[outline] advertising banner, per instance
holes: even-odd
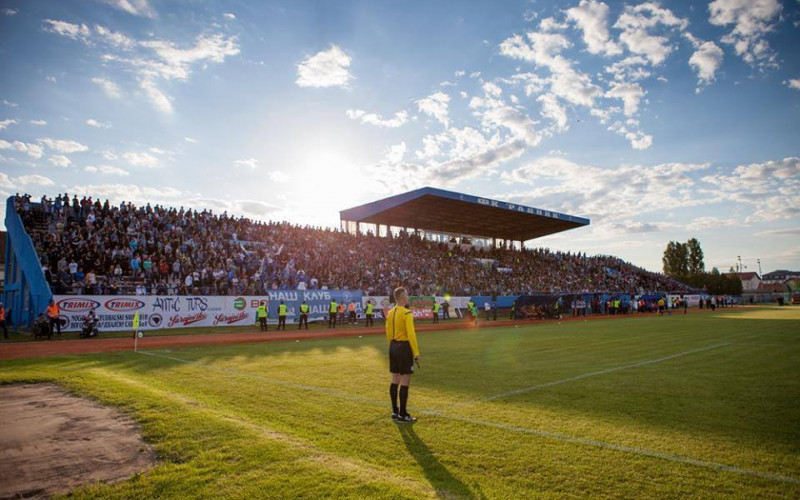
[[[413,296],[410,298],[411,304],[411,309],[415,318],[420,318],[429,319],[433,317],[432,309],[434,301],[441,304],[447,300],[449,304],[450,312],[451,316],[455,316],[457,308],[465,308],[471,297]],[[375,319],[384,319],[393,305],[390,301],[388,296],[362,296],[362,307],[366,307],[367,300],[371,300],[376,306],[374,310]],[[440,311],[440,317],[444,313]]]
[[[410,308],[415,318],[430,319],[433,317],[433,312],[434,296],[410,296]]]
[[[139,313],[139,330],[166,329],[188,327],[239,326],[254,325],[256,321],[256,310],[261,302],[267,302],[270,322],[277,322],[278,306],[282,300],[287,306],[287,317],[290,323],[299,317],[299,307],[303,300],[309,305],[309,320],[327,318],[329,303],[333,300],[349,304],[351,300],[355,302],[357,313],[361,316],[361,292],[344,290],[328,291],[274,291],[262,296],[91,296],[57,295],[53,298],[59,306],[63,331],[81,331],[83,319],[92,309],[98,317],[100,331],[110,331],[133,330],[134,316]]]

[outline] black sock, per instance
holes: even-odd
[[[400,415],[404,416],[407,415],[407,410],[408,390],[409,390],[408,386],[401,386],[399,390],[400,408]]]
[[[392,383],[390,386],[390,396],[392,404],[393,413],[398,414],[398,406],[397,402],[398,398],[398,384]]]

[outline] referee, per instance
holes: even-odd
[[[405,288],[401,287],[394,290],[395,306],[387,315],[385,326],[387,339],[390,343],[389,352],[389,357],[391,377],[390,394],[392,405],[392,419],[399,423],[412,423],[418,420],[407,413],[407,405],[410,377],[413,372],[414,364],[419,358],[419,350],[416,337],[412,312],[408,309],[409,299]]]

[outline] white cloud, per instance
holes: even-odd
[[[389,146],[388,150],[386,154],[386,159],[389,163],[396,164],[400,163],[403,159],[407,150],[406,144],[403,140],[401,143]]]
[[[129,176],[129,172],[123,169],[117,167],[105,165],[100,165],[96,166],[85,166],[84,171],[91,173],[97,173],[106,175],[110,175]]]
[[[369,124],[380,127],[391,128],[397,128],[405,124],[408,120],[408,113],[405,111],[400,111],[396,112],[393,118],[384,120],[381,115],[373,113],[368,113],[363,110],[358,109],[354,110],[346,110],[346,116],[351,119],[358,120],[363,124]]]
[[[493,97],[500,97],[502,94],[502,90],[496,83],[491,82],[484,83],[482,88],[485,93]]]
[[[552,75],[546,80],[552,93],[572,104],[591,107],[594,103],[594,99],[602,94],[602,90],[592,82],[590,76],[574,69],[571,62],[559,54],[571,45],[569,41],[564,35],[559,34],[530,32],[526,34],[529,43],[519,35],[515,35],[503,41],[500,46],[501,54],[511,58],[531,62],[537,66],[548,68]]]
[[[4,130],[5,129],[11,125],[14,125],[19,123],[19,121],[15,119],[5,119],[7,120],[0,121],[0,130]]]
[[[115,99],[119,99],[121,96],[121,92],[119,86],[111,80],[104,78],[96,77],[91,80],[95,84],[99,85],[107,97]]]
[[[592,0],[581,0],[579,6],[565,10],[568,19],[576,23],[579,28],[583,31],[583,41],[586,43],[588,52],[592,54],[602,54],[608,56],[620,55],[623,52],[617,43],[610,39],[608,28],[608,23],[609,7],[605,3]]]
[[[285,173],[281,171],[271,171],[267,173],[271,182],[276,183],[285,183],[289,182],[289,176]]]
[[[784,82],[788,87],[796,90],[800,90],[800,78],[796,79],[789,79],[788,81]]]
[[[483,98],[473,98],[470,103],[470,108],[474,109],[477,116],[481,117],[481,123],[485,130],[500,130],[507,131],[515,141],[522,141],[529,146],[533,147],[538,145],[542,138],[542,131],[537,128],[537,122],[532,119],[524,112],[501,101],[487,95]]]
[[[353,76],[348,72],[352,61],[351,57],[333,43],[329,49],[308,57],[297,65],[298,77],[295,83],[301,87],[347,87]]]
[[[235,210],[258,216],[264,216],[279,210],[278,207],[260,201],[244,200],[237,200],[234,204]]]
[[[47,121],[45,120],[38,119],[36,120],[30,120],[30,123],[33,125],[38,126],[42,126],[47,125]]]
[[[224,62],[225,58],[239,54],[240,50],[235,38],[227,37],[219,33],[214,34],[204,34],[196,37],[194,45],[185,49],[178,48],[174,43],[162,40],[150,40],[139,42],[140,46],[148,48],[155,52],[160,61],[147,61],[133,60],[133,64],[144,63],[142,75],[158,76],[166,80],[174,79],[187,80],[191,73],[191,65],[200,62],[212,62],[219,63]]]
[[[0,9],[0,13],[1,13],[6,16],[13,16],[17,14],[19,10],[8,8],[2,8],[4,9]]]
[[[611,74],[615,80],[626,82],[642,80],[651,76],[651,72],[643,67],[649,64],[647,59],[641,56],[635,55],[619,60],[604,68],[606,72]]]
[[[619,99],[623,101],[623,113],[626,117],[630,117],[634,115],[638,112],[639,104],[641,100],[646,93],[640,85],[636,83],[625,83],[613,82],[610,88],[604,95],[609,98]]]
[[[111,126],[109,123],[105,122],[100,122],[94,119],[91,118],[86,120],[86,125],[96,128],[110,128]]]
[[[0,171],[0,190],[4,189],[11,190],[16,189],[16,183],[12,180],[10,176]]]
[[[419,110],[427,115],[432,117],[442,123],[445,127],[449,127],[449,113],[448,108],[450,99],[449,95],[442,92],[437,92],[422,99],[416,101]]]
[[[58,20],[46,19],[44,22],[44,29],[49,32],[70,38],[74,40],[81,40],[86,41],[90,35],[90,28],[85,24],[80,24],[80,25]]]
[[[140,87],[148,98],[154,107],[159,111],[166,114],[171,114],[174,110],[169,97],[160,90],[158,88],[152,78],[143,78],[140,82]]]
[[[618,134],[626,138],[634,149],[641,150],[647,149],[653,144],[653,136],[636,129],[630,129],[618,120],[607,129]]]
[[[724,227],[729,227],[741,225],[743,221],[731,218],[723,219],[718,217],[708,216],[703,216],[692,219],[686,227],[687,229],[695,231],[704,231]]]
[[[707,85],[714,81],[716,73],[722,63],[723,57],[723,51],[712,41],[701,43],[692,55],[689,61],[690,66],[697,72],[698,78],[698,92],[701,85]]]
[[[782,7],[778,0],[715,0],[709,4],[709,22],[714,25],[719,26],[733,25],[733,30],[721,38],[722,42],[733,46],[736,54],[742,57],[747,63],[760,68],[777,67],[777,56],[765,39],[765,35],[773,30],[773,22],[779,17]]]
[[[48,138],[41,138],[37,141],[44,144],[49,148],[62,153],[67,153],[67,154],[79,152],[85,152],[89,150],[87,146],[72,140],[60,140]]]
[[[784,219],[797,219],[800,215],[800,157],[788,157],[781,160],[773,160],[735,167],[730,173],[720,173],[704,176],[702,180],[712,186],[707,192],[728,201],[752,206],[754,211],[747,221],[764,221]]]
[[[554,125],[555,131],[560,132],[567,130],[567,116],[566,111],[563,106],[560,105],[556,96],[552,94],[542,94],[536,99],[541,103],[542,107],[541,115],[546,118],[550,119]]]
[[[46,81],[53,83],[57,83],[57,80],[55,76],[49,75],[45,77]]]
[[[18,107],[18,104],[7,100],[3,98],[2,103],[5,105],[9,107],[15,108]]]
[[[547,32],[560,31],[569,27],[566,23],[561,23],[557,22],[555,18],[551,17],[547,17],[542,19],[539,24],[539,29],[543,32]]]
[[[118,157],[114,152],[107,150],[103,150],[102,153],[103,158],[108,161],[114,161],[118,159]]]
[[[115,8],[136,16],[152,18],[156,17],[156,13],[147,0],[99,0]]]
[[[501,180],[508,184],[531,185],[532,189],[517,196],[520,200],[553,207],[567,213],[580,213],[592,218],[592,223],[611,223],[652,212],[659,213],[667,207],[671,209],[705,204],[716,200],[692,194],[697,185],[694,175],[709,169],[708,164],[692,164],[670,163],[655,165],[625,165],[614,168],[603,168],[591,165],[582,165],[560,157],[544,157],[533,161],[511,171],[502,173]],[[639,232],[656,230],[659,226],[639,226],[632,228]]]
[[[65,156],[61,155],[55,155],[48,158],[48,162],[56,166],[61,167],[69,167],[72,163],[70,159]]]
[[[238,167],[245,167],[254,170],[258,167],[258,160],[254,158],[248,158],[250,159],[235,160],[234,165]]]
[[[43,149],[40,145],[31,143],[26,143],[19,141],[10,142],[0,139],[0,149],[9,149],[24,153],[35,159],[40,159],[43,155]]]
[[[136,41],[121,33],[113,31],[100,25],[95,25],[95,31],[103,40],[112,45],[127,50],[131,49],[136,45]]]
[[[160,163],[159,159],[152,155],[146,152],[127,152],[122,155],[123,159],[133,166],[140,167],[147,167],[151,168],[158,167]]]
[[[226,19],[231,20],[235,20],[236,18],[235,14],[231,13],[223,13],[223,17]]]
[[[124,49],[124,51],[107,51],[102,54],[101,59],[104,65],[118,63],[124,70],[134,73],[144,96],[150,100],[157,110],[168,114],[173,111],[171,100],[158,86],[159,80],[187,80],[191,75],[193,65],[203,63],[204,69],[209,62],[220,63],[227,57],[239,54],[240,50],[235,37],[229,37],[219,33],[205,33],[196,37],[192,46],[181,48],[169,41],[157,39],[138,41],[98,25],[93,36],[85,25],[74,25],[61,21],[48,20],[47,31],[81,41],[89,46],[99,43],[116,48]],[[93,82],[101,86],[109,97],[119,98],[121,94],[118,85],[104,78],[92,78]],[[123,0],[120,4],[133,5],[138,2],[127,2]]]
[[[17,182],[24,185],[32,185],[51,186],[55,184],[50,178],[43,176],[34,174],[32,175],[24,175],[17,178]]]
[[[664,62],[674,48],[669,42],[669,38],[659,35],[654,35],[649,31],[660,25],[677,29],[683,31],[688,27],[689,21],[676,16],[669,10],[653,2],[647,2],[634,6],[628,4],[613,26],[621,30],[620,38],[630,52],[644,56],[652,65],[657,66]]]
[[[197,140],[190,137],[184,137],[184,140],[187,142],[191,143],[195,143],[199,142]]]
[[[157,187],[143,186],[140,184],[78,184],[68,188],[67,192],[76,194],[78,196],[91,196],[97,198],[108,198],[111,203],[115,204],[125,200],[139,204],[150,203],[157,203],[172,204],[180,197],[185,196],[185,193],[178,189],[170,187],[161,186]]]

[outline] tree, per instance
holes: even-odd
[[[689,269],[688,248],[686,244],[674,241],[670,241],[665,250],[662,260],[664,273],[669,276],[676,278],[681,278],[686,277],[689,273]]]
[[[704,255],[699,242],[696,238],[692,238],[687,241],[686,245],[688,252],[688,275],[697,275],[705,272],[704,261]]]

